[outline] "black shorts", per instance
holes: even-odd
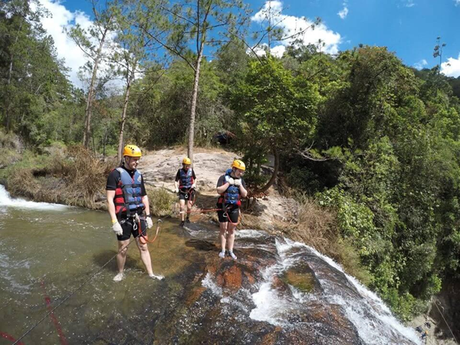
[[[131,235],[131,233],[135,239],[139,236],[139,223],[137,223],[135,221],[133,218],[127,218],[129,219],[124,219],[120,220],[120,224],[123,230],[123,234],[120,236],[117,235],[117,239],[120,241],[126,240],[130,239]],[[142,233],[145,237],[147,228],[146,225],[146,221],[144,217],[140,217],[140,223],[142,231]],[[135,222],[136,224],[134,227]]]
[[[227,207],[227,209],[225,210],[221,210],[217,211],[218,216],[219,220],[220,223],[224,223],[229,221],[228,217],[229,217],[231,222],[234,223],[238,223],[239,219],[240,212],[239,211],[239,207]],[[217,203],[217,208],[222,208],[222,204]]]
[[[184,191],[180,190],[179,193],[179,200],[193,201],[195,196],[195,192],[194,190],[188,191]]]

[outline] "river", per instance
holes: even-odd
[[[239,257],[237,263],[230,259],[219,260],[216,243],[218,228],[216,224],[191,224],[185,229],[179,228],[176,221],[164,220],[160,225],[160,234],[157,241],[149,246],[155,273],[166,276],[162,281],[149,279],[145,271],[134,243],[129,246],[125,280],[116,284],[112,279],[116,273],[116,238],[111,230],[109,214],[79,208],[14,199],[0,185],[0,344],[102,344],[386,344],[419,344],[417,333],[398,322],[379,298],[341,271],[340,266],[305,245],[252,230],[239,230],[235,250]],[[291,281],[293,276],[312,283],[308,292]]]

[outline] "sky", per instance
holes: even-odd
[[[445,44],[442,51],[441,72],[447,76],[460,77],[460,0],[278,0],[268,2],[264,0],[246,0],[253,12],[251,19],[251,29],[256,30],[267,27],[266,14],[270,11],[272,20],[289,36],[310,26],[317,17],[321,18],[321,22],[314,30],[308,29],[301,36],[304,43],[318,44],[319,39],[324,45],[322,49],[325,53],[333,54],[356,47],[360,44],[375,46],[385,46],[407,65],[417,68],[431,68],[440,63],[439,57],[433,58],[433,50],[440,36],[439,42]],[[43,20],[43,24],[48,33],[53,36],[59,58],[65,59],[65,64],[71,69],[70,78],[75,85],[81,85],[77,76],[78,68],[85,63],[85,56],[66,35],[63,30],[78,24],[88,28],[91,24],[91,7],[87,0],[39,0],[53,16]],[[290,40],[280,42],[274,42],[271,46],[272,53],[281,56]]]

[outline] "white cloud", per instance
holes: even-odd
[[[40,0],[41,5],[49,11],[52,16],[46,17],[41,19],[42,24],[47,33],[53,37],[57,53],[59,59],[64,59],[65,66],[70,68],[69,74],[70,80],[76,87],[85,87],[78,76],[79,68],[85,64],[88,59],[82,51],[70,37],[66,34],[65,30],[69,30],[78,24],[83,29],[89,29],[93,23],[88,15],[80,11],[72,12],[68,10],[57,0]],[[101,62],[100,70],[106,69],[107,65]],[[115,34],[109,35],[109,41],[113,40]]]
[[[403,0],[403,3],[405,7],[410,7],[408,8],[415,6],[414,0]]]
[[[349,11],[347,7],[345,6],[342,10],[337,13],[341,19],[345,19],[347,16]]]
[[[460,75],[460,53],[457,59],[450,57],[446,60],[448,61],[443,63],[441,65],[441,73],[442,73],[447,76],[454,77],[459,77]]]
[[[331,54],[336,54],[338,51],[338,46],[341,42],[341,35],[330,30],[322,23],[316,25],[314,31],[310,27],[315,23],[307,18],[291,16],[282,14],[283,6],[281,1],[266,1],[265,6],[250,19],[259,24],[268,23],[268,18],[270,17],[271,24],[283,30],[283,36],[287,38],[280,42],[279,41],[277,46],[271,48],[272,52],[280,53],[282,49],[291,44],[294,40],[299,39],[306,45],[311,44],[320,45],[322,51]]]
[[[85,64],[86,60],[84,54],[71,38],[64,32],[65,29],[69,29],[77,23],[81,25],[83,28],[87,28],[91,25],[91,21],[88,16],[81,12],[71,12],[58,2],[51,0],[40,0],[41,5],[44,7],[50,12],[51,16],[41,19],[44,28],[53,38],[59,59],[65,59],[65,65],[70,68],[69,76],[72,83],[77,86],[82,87],[81,82],[78,78],[77,75],[79,67]]]
[[[460,0],[454,0],[455,4],[455,6],[456,6],[460,5]]]
[[[424,68],[424,66],[428,65],[428,62],[424,59],[421,60],[413,65],[416,69],[420,70]]]

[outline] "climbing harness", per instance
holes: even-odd
[[[179,190],[179,193],[184,195],[184,199],[190,203],[191,201],[191,204],[192,208],[196,201],[196,193],[194,189],[190,188],[189,188],[185,191]]]

